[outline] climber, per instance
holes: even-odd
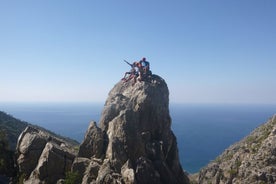
[[[138,74],[136,67],[136,62],[135,62],[132,64],[128,63],[125,59],[124,61],[131,66],[131,70],[129,72],[125,72],[125,74],[123,78],[122,77],[122,81],[126,82],[132,79],[132,78],[136,78]]]
[[[149,62],[145,60],[147,59],[145,58],[141,58],[143,59],[138,62],[133,62],[133,64],[130,64],[128,61],[124,60],[127,64],[131,66],[131,70],[129,72],[125,72],[125,74],[123,78],[122,77],[122,81],[127,82],[132,79],[134,79],[133,83],[131,84],[133,85],[135,84],[137,80],[141,82],[141,81],[145,81],[145,79],[148,79],[151,75],[151,71],[149,70],[150,66]]]
[[[150,69],[150,64],[147,60],[146,62],[146,58],[144,57],[143,56],[142,60],[139,61],[139,62],[142,66],[145,73],[149,73],[148,72]]]
[[[136,70],[138,73],[138,74],[137,77],[138,75],[137,80],[141,82],[143,80],[144,72],[142,64],[139,62],[134,63],[136,64]],[[135,80],[134,82],[136,82],[136,77]]]
[[[146,62],[146,58],[144,57],[143,56],[142,60],[139,61],[140,65],[141,63],[142,69],[142,75],[141,75],[143,80],[145,80],[151,77],[152,73],[150,70],[150,64],[147,60]]]

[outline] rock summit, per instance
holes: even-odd
[[[171,129],[171,118],[169,112],[169,91],[166,82],[160,77],[156,75],[152,75],[151,80],[146,82],[144,81],[135,83],[133,86],[131,82],[118,82],[110,92],[103,109],[100,121],[98,127],[95,122],[91,122],[79,150],[79,152],[72,166],[72,171],[81,174],[82,184],[91,183],[154,183],[158,184],[177,183],[182,184],[189,183],[189,179],[183,171],[179,161],[176,138]]]

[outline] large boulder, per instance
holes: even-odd
[[[75,151],[72,149],[72,145],[69,145],[65,142],[57,138],[52,136],[45,132],[36,128],[28,126],[22,133],[18,139],[17,148],[17,161],[21,175],[25,177],[24,179],[24,183],[29,183],[33,184],[38,183],[56,183],[60,179],[64,179],[66,172],[71,171],[71,166],[73,162],[76,155]]]
[[[83,178],[83,183],[91,182],[96,183],[164,183],[189,183],[188,177],[184,173],[179,161],[177,144],[176,139],[171,129],[171,118],[169,112],[169,91],[166,82],[159,76],[153,75],[149,81],[136,82],[133,86],[131,82],[118,82],[110,92],[105,104],[98,127],[95,122],[91,123],[88,129],[84,140],[82,144],[77,159],[84,157],[90,159],[90,164],[86,164],[87,159],[83,159],[82,165],[79,170],[75,167],[74,172],[79,172]],[[83,166],[87,166],[84,172],[83,171]]]
[[[85,138],[83,142],[80,146],[78,156],[81,157],[89,158],[93,156],[98,158],[102,156],[104,151],[104,134],[101,129],[97,127],[96,122],[92,121],[89,126],[86,133]]]

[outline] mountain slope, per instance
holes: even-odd
[[[9,145],[9,149],[14,150],[15,150],[17,142],[19,136],[27,126],[31,126],[48,133],[49,134],[55,137],[57,137],[71,144],[76,146],[80,144],[76,141],[70,138],[59,135],[42,127],[35,125],[33,125],[29,123],[18,119],[4,112],[0,111],[0,130],[5,134]]]
[[[214,161],[201,170],[199,174],[199,183],[202,184],[216,183],[219,184],[232,184],[230,183],[241,184],[247,183],[254,184],[274,184],[276,181],[276,115],[275,115],[264,124],[255,129],[252,133],[243,139],[239,142],[231,146],[227,149]]]
[[[8,141],[9,147],[11,150],[15,150],[16,145],[18,137],[23,130],[28,126],[28,123],[15,118],[10,115],[7,114],[7,113],[0,111],[0,130],[5,133],[7,141]]]

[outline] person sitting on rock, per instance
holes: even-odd
[[[146,58],[144,57],[143,56],[142,60],[139,61],[140,65],[141,63],[142,69],[142,79],[145,80],[152,75],[152,72],[150,70],[150,64],[147,60],[146,62]]]
[[[143,57],[141,61],[140,59],[139,63],[142,65],[144,72],[144,73],[148,73],[148,72],[150,69],[150,64],[147,60],[146,62],[146,58],[144,57]]]
[[[144,78],[144,72],[143,67],[141,63],[142,62],[136,62],[136,69],[138,73],[138,75],[137,80],[141,82]],[[136,77],[135,80],[134,82],[136,82]]]
[[[149,73],[151,73],[149,69],[149,62],[145,60],[147,59],[145,58],[141,58],[143,59],[138,62],[133,62],[133,64],[131,64],[126,61],[125,62],[131,66],[131,70],[130,71],[125,73],[124,78],[123,76],[122,81],[127,82],[132,79],[134,79],[132,85],[133,85],[138,81],[136,80],[140,81],[140,82],[145,80],[147,76],[152,75]]]

